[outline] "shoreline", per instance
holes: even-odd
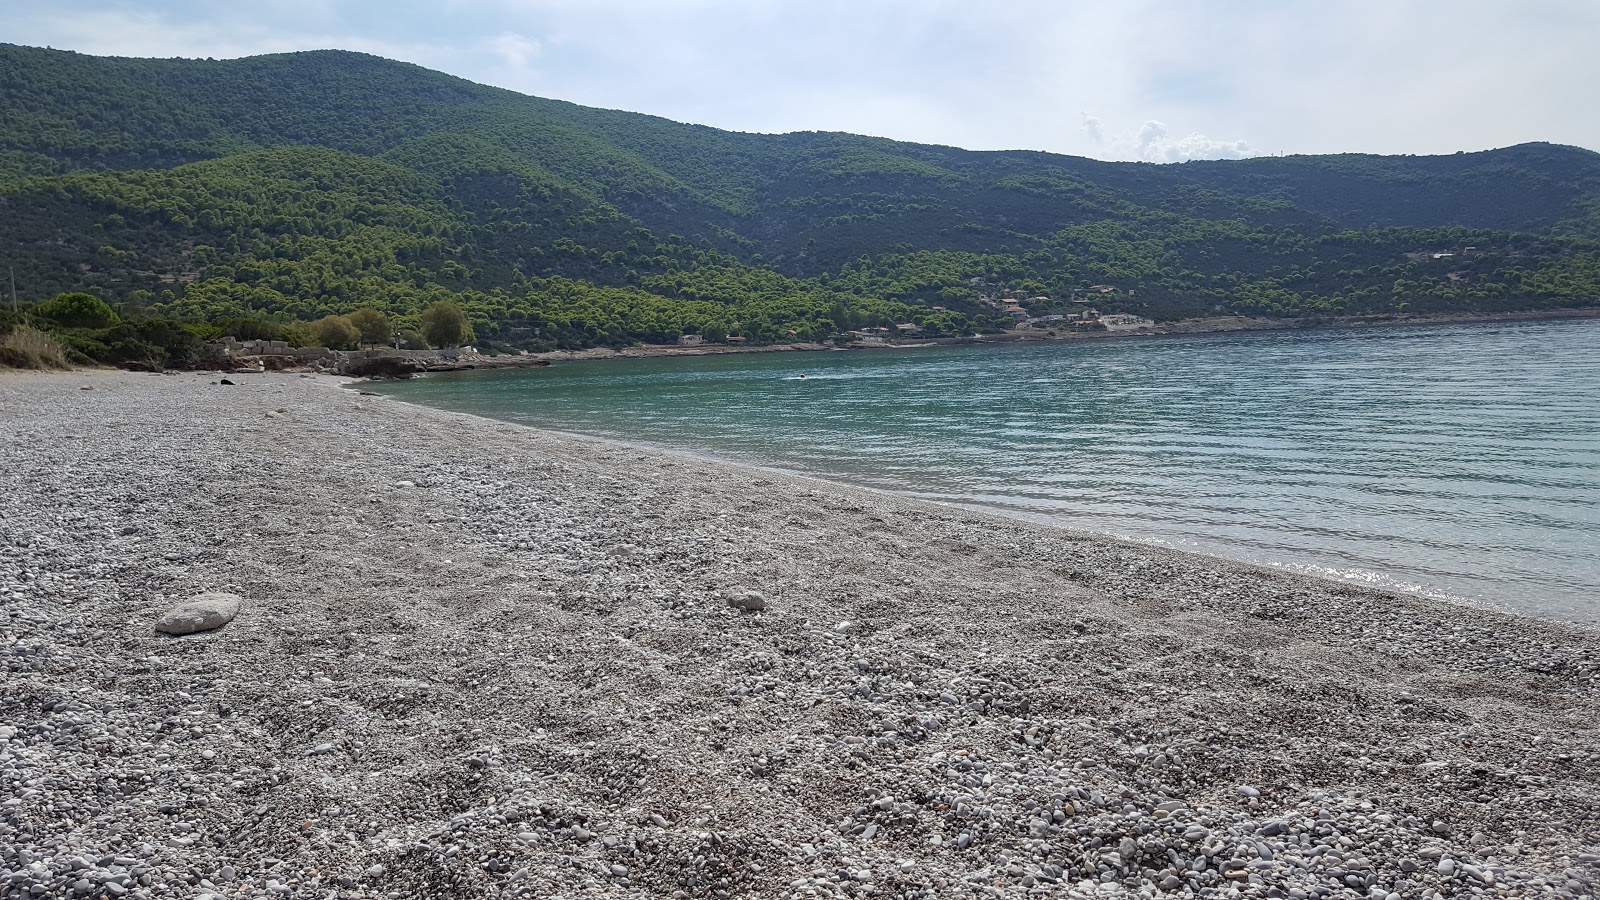
[[[937,338],[878,344],[856,344],[837,346],[804,342],[751,346],[705,345],[689,348],[672,345],[638,344],[619,349],[597,348],[570,351],[558,350],[522,355],[483,356],[439,371],[453,371],[544,366],[554,362],[583,362],[622,359],[707,356],[750,353],[906,350],[937,346],[1118,340],[1172,336],[1247,332],[1435,326],[1600,318],[1600,307],[1518,311],[1502,313],[1353,316],[1306,319],[1279,319],[1263,317],[1221,316],[1166,323],[1142,332],[1066,332],[1051,336],[1040,330],[1012,331],[983,337]]]
[[[634,451],[669,456],[822,486],[967,513],[992,519],[996,524],[1013,525],[1019,523],[1060,532],[1078,540],[1102,542],[1178,554],[1200,561],[1248,568],[1265,573],[1308,579],[1325,585],[1337,585],[1467,609],[1600,629],[1600,618],[1584,620],[1518,610],[1512,602],[1494,598],[1461,596],[1423,584],[1389,583],[1321,573],[1329,568],[1310,561],[1263,562],[1229,555],[1218,549],[1187,549],[1155,535],[1143,537],[1075,527],[1046,514],[1031,514],[997,505],[928,499],[908,493],[857,482],[847,477],[828,473],[814,474],[686,448],[544,425],[530,426],[515,421],[416,402],[383,392],[374,392],[392,402],[427,410],[465,416],[488,423],[526,428],[575,441],[610,446],[619,452]],[[338,376],[321,376],[340,379],[338,386],[353,391],[369,381]],[[1365,574],[1383,577],[1381,573],[1364,570]]]
[[[6,890],[119,884],[125,896],[544,897],[1134,896],[1205,891],[1316,896],[1585,896],[1600,887],[1600,770],[1600,629],[1396,595],[831,483],[340,391],[334,379],[265,373],[225,387],[209,376],[102,372],[0,376],[0,543],[7,677],[0,686],[0,770],[13,770],[0,826],[0,867],[15,872]],[[166,605],[207,589],[239,592],[245,609],[223,629],[178,639],[150,628]],[[760,613],[729,606],[752,590],[765,597]]]

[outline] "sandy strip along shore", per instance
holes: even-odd
[[[1390,595],[854,490],[414,407],[293,375],[215,376],[79,373],[0,377],[0,897],[673,897],[1270,896],[1274,897],[1595,896],[1600,882],[1600,631]],[[151,628],[168,605],[210,589],[242,594],[244,610],[222,630],[174,639]],[[765,595],[761,613],[730,607],[746,590]]]

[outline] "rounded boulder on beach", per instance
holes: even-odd
[[[156,622],[155,630],[168,635],[179,636],[217,629],[229,623],[238,613],[243,599],[232,593],[210,592],[197,595],[167,610]]]

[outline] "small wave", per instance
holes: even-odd
[[[1600,321],[1543,324],[1514,330],[1443,326],[1422,330],[1227,335],[1087,348],[1060,345],[931,348],[914,355],[848,353],[739,359],[688,358],[505,376],[455,377],[384,388],[422,402],[661,445],[1049,522],[1385,590],[1481,606],[1501,601],[1525,612],[1588,620],[1600,611],[1600,524],[1591,513],[1600,501],[1600,364]],[[534,378],[540,389],[493,394],[491,383]],[[828,381],[817,389],[779,382]]]

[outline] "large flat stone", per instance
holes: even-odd
[[[211,592],[197,595],[167,610],[155,624],[155,629],[159,632],[176,636],[217,629],[228,623],[237,615],[243,599],[232,593]]]

